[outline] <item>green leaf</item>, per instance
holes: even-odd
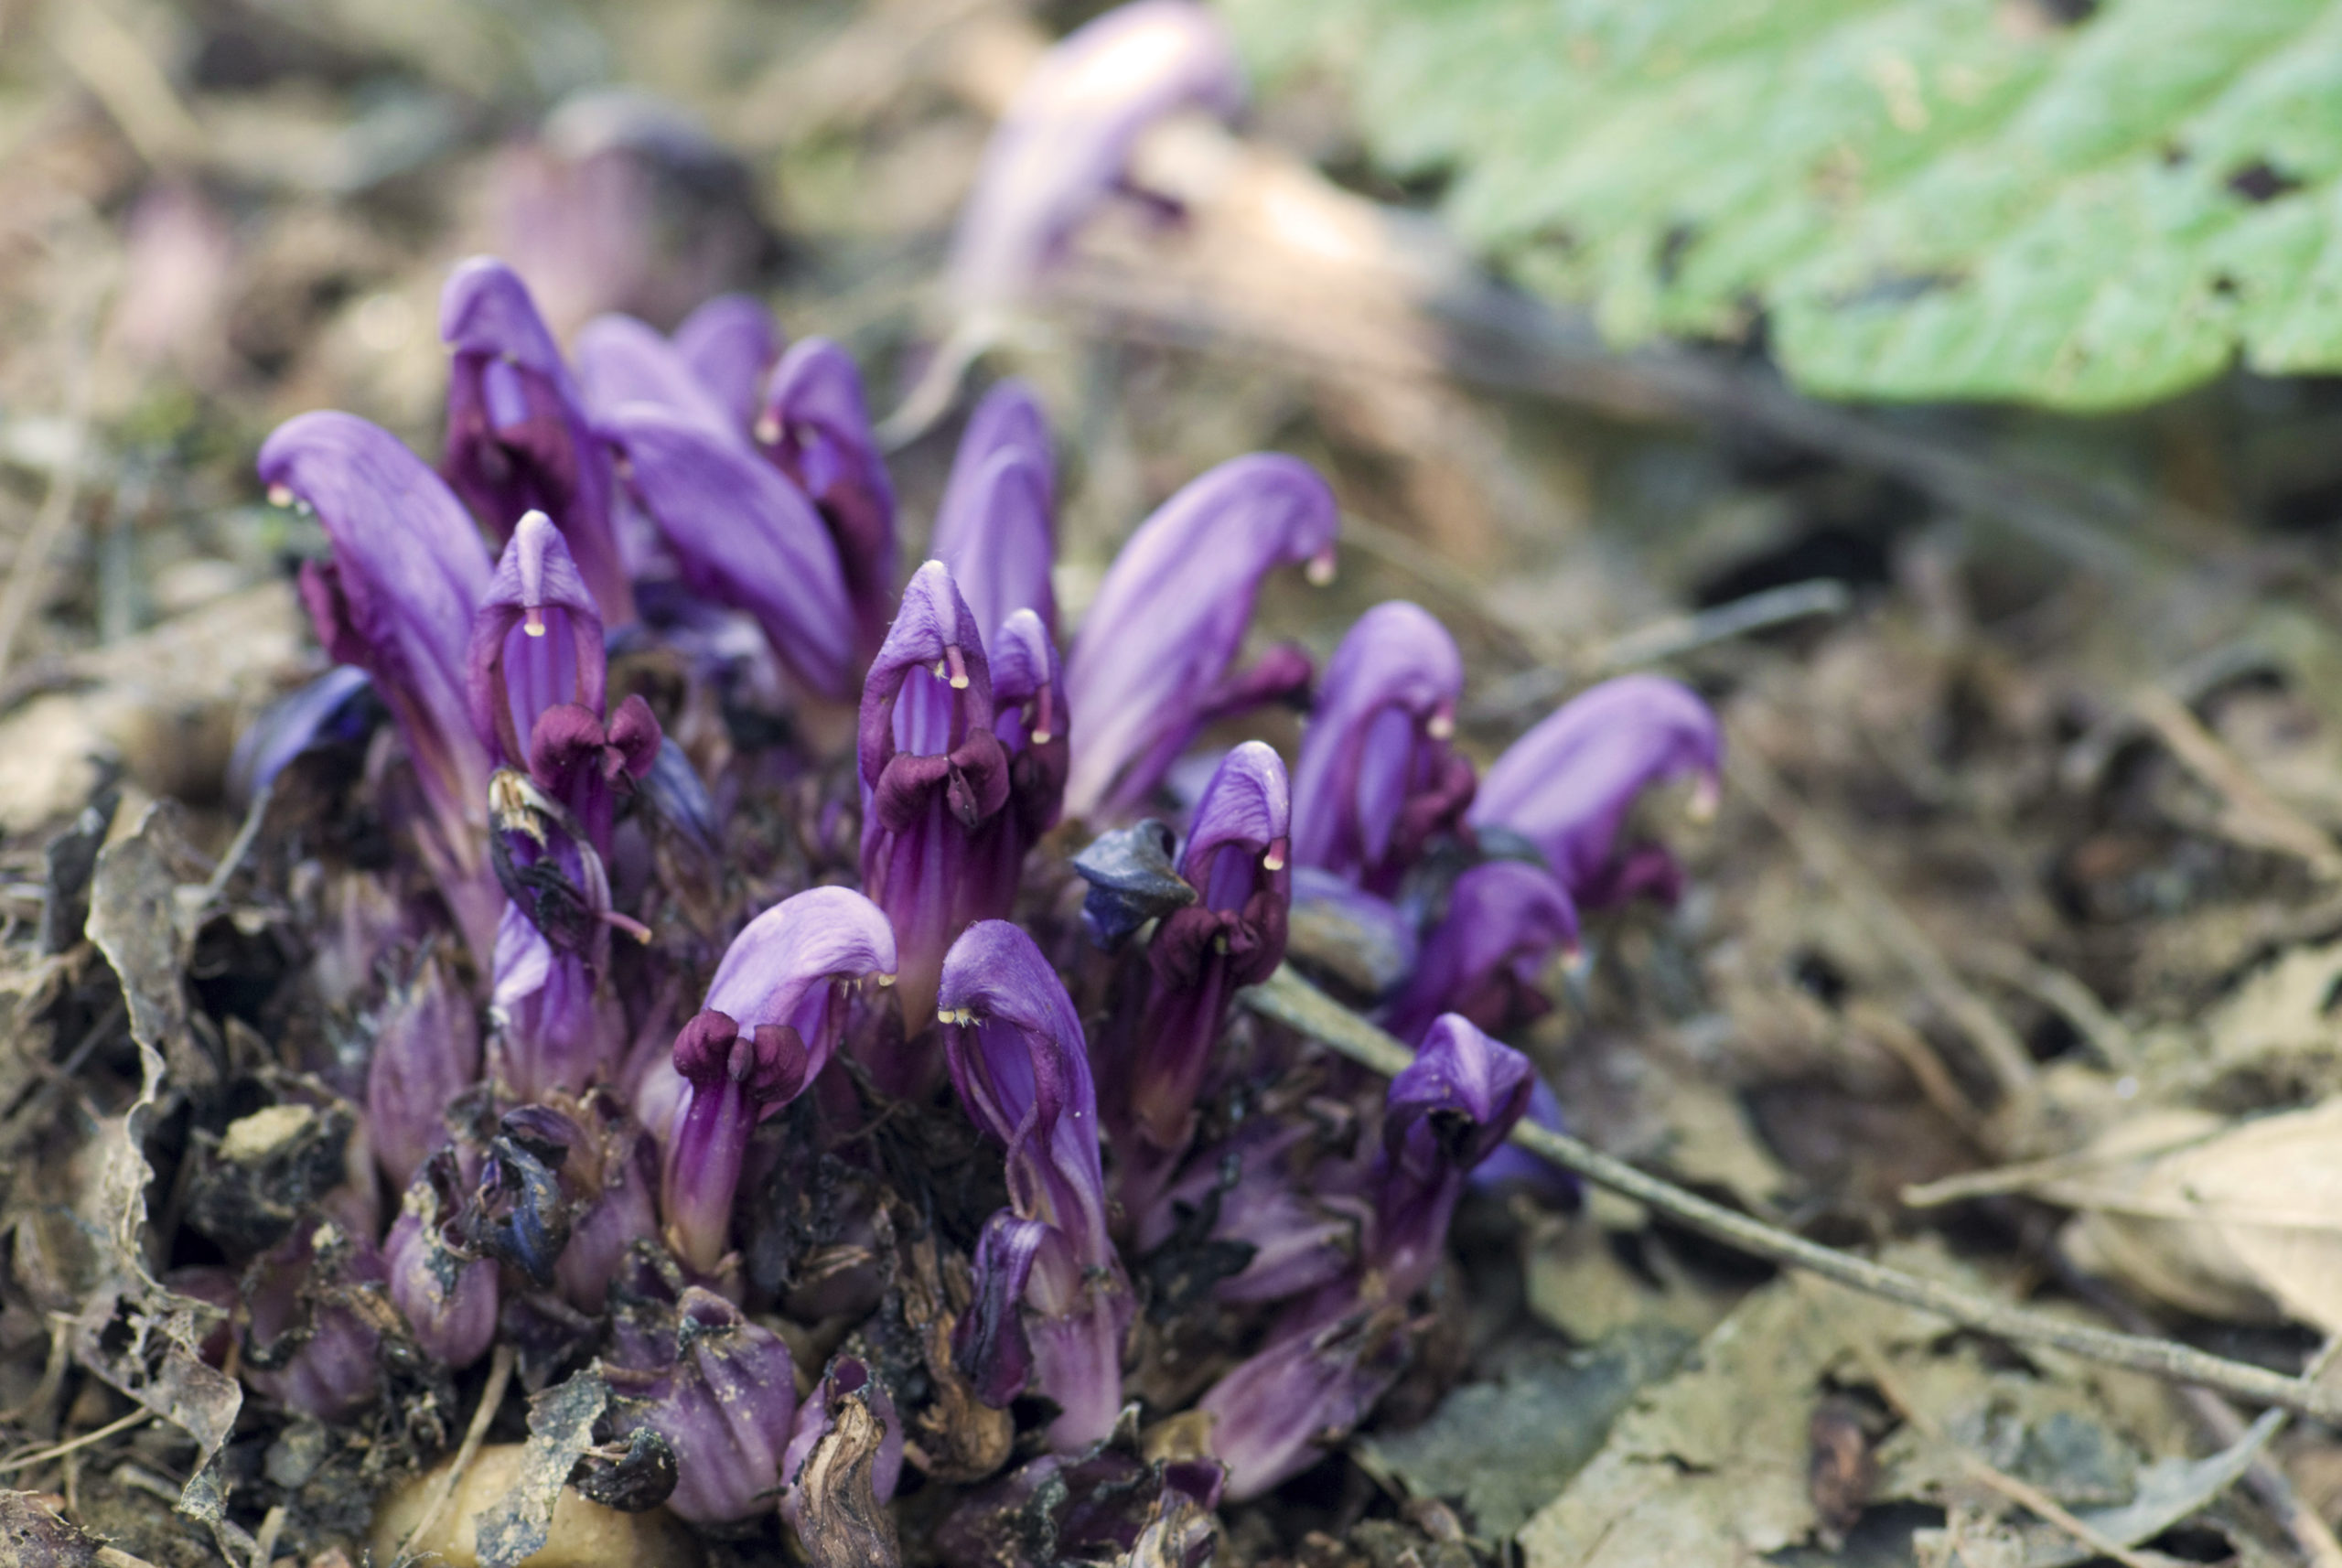
[[[2013,399],[2081,410],[2138,403],[2214,376],[2235,358],[2271,373],[2342,369],[2342,6],[2303,0],[2107,0],[2078,24],[2059,24],[2048,0],[1220,0],[1255,67],[1271,76],[1311,67],[1346,85],[1373,159],[1402,177],[1451,171],[1445,214],[1461,234],[1535,289],[1589,306],[1606,336],[1624,347],[1661,335],[1741,338],[1762,323],[1787,373],[1812,392],[1875,399]]]

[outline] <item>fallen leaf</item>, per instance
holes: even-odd
[[[580,1457],[592,1442],[592,1428],[608,1402],[608,1388],[597,1371],[589,1369],[532,1396],[529,1402],[530,1437],[522,1446],[509,1490],[483,1511],[477,1530],[477,1551],[482,1568],[505,1568],[531,1557],[545,1546],[561,1494]]]

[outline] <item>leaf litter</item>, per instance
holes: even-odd
[[[1682,381],[1544,341],[1528,374],[1426,331],[1425,276],[1485,304],[1453,251],[1313,171],[1353,134],[1304,93],[1270,99],[1218,197],[1202,182],[1180,235],[1109,229],[1080,238],[1048,334],[1003,353],[1083,421],[1068,481],[1067,608],[1163,478],[1245,445],[1281,444],[1326,468],[1368,541],[1322,596],[1271,591],[1263,621],[1323,650],[1365,604],[1408,596],[1450,620],[1477,674],[1584,677],[1602,650],[1680,613],[1813,577],[1850,585],[1850,612],[1665,656],[1724,708],[1735,743],[1774,770],[1797,821],[1847,852],[1861,885],[1736,790],[1702,830],[1651,804],[1644,826],[1685,854],[1687,897],[1594,925],[1577,965],[1544,978],[1555,1011],[1520,1031],[1589,1140],[1805,1236],[2088,1317],[2111,1289],[2156,1329],[2294,1370],[2342,1298],[2331,1149],[2342,914],[2319,870],[2134,712],[2143,673],[2166,688],[2248,777],[2319,834],[2342,827],[2328,533],[2291,528],[2334,473],[2331,394],[2305,384],[2235,383],[2188,410],[2081,429],[1917,412],[1918,446],[1993,473],[2113,476],[2197,520],[2183,571],[2147,526],[2081,554],[2047,545],[2065,501],[2018,483],[1983,506],[1880,463],[1861,425],[1795,427],[1713,365]],[[199,63],[158,77],[200,126],[190,230],[227,247],[202,306],[101,337],[85,491],[0,696],[0,1137],[7,1138],[5,1420],[24,1456],[145,1411],[160,1419],[16,1472],[0,1525],[27,1561],[91,1562],[99,1535],[158,1565],[273,1545],[317,1568],[363,1551],[374,1493],[424,1475],[453,1447],[477,1390],[418,1376],[349,1431],[324,1431],[246,1397],[201,1354],[216,1314],[166,1280],[205,1258],[199,1163],[254,1112],[309,1103],[251,1087],[362,1053],[382,977],[287,983],[304,921],[365,918],[367,893],[317,878],[365,854],[344,756],[304,763],[243,864],[214,882],[241,818],[220,782],[236,725],[314,663],[278,561],[318,547],[250,492],[250,448],[282,412],[334,402],[420,434],[436,419],[437,347],[418,319],[444,256],[496,241],[452,190],[500,175],[485,124],[404,139],[341,85],[368,76],[422,103],[550,107],[539,68],[587,38],[737,134],[794,259],[736,263],[799,327],[897,351],[925,331],[914,285],[1033,25],[1005,6],[902,7],[775,24],[763,9],[708,0],[688,7],[704,37],[749,39],[739,59],[637,50],[646,23],[613,15],[575,27],[533,6],[485,33],[446,8],[342,5],[295,37],[248,8],[139,7],[130,46]],[[2305,1490],[2342,1453],[2322,1427],[2222,1444],[2192,1429],[2167,1388],[1824,1286],[1819,1298],[1627,1203],[1597,1196],[1574,1215],[1519,1197],[1472,1216],[1456,1387],[1403,1399],[1295,1495],[1227,1511],[1225,1561],[1445,1564],[1519,1548],[1530,1564],[1815,1560],[1831,1539],[1865,1560],[2057,1564],[2089,1548],[1975,1477],[1982,1463],[2126,1547],[2271,1562],[2308,1552],[2240,1476],[2272,1459]],[[9,71],[3,86],[32,160],[5,178],[43,243],[0,268],[8,330],[49,313],[69,271],[131,242],[109,213],[168,179],[118,98]],[[495,1415],[479,1539],[490,1561],[541,1541],[595,1432],[575,1377]],[[32,331],[0,382],[0,460],[15,538],[57,472],[51,421],[74,346]],[[912,1216],[897,1233],[899,1345],[949,1384],[950,1268]],[[1264,190],[1379,240],[1372,268],[1327,291],[1325,256],[1263,229]],[[1006,1424],[921,1434],[981,1476],[1005,1454]],[[703,285],[646,257],[632,298],[584,300],[570,317]],[[931,506],[948,442],[902,455],[912,514]],[[339,138],[332,169],[281,156],[323,105]],[[1907,1190],[1999,1174],[1949,1205],[1905,1208]],[[1466,724],[1484,760],[1530,714]],[[1921,1422],[1899,1413],[1853,1345],[1871,1346]]]

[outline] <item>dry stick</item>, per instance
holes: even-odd
[[[2034,1064],[2023,1043],[1998,1015],[1961,980],[1938,946],[1884,889],[1858,857],[1799,806],[1767,763],[1744,740],[1736,736],[1726,764],[1733,786],[1754,801],[1790,840],[1808,867],[1861,907],[1872,928],[1931,999],[1966,1035],[1990,1069],[2005,1101],[2021,1102],[2030,1097],[2034,1080]]]
[[[2188,770],[2223,797],[2229,808],[2224,826],[2229,835],[2252,847],[2289,854],[2304,861],[2315,875],[2328,881],[2342,880],[2342,851],[2332,838],[2272,793],[2243,762],[2216,738],[2185,704],[2161,687],[2148,686],[2133,694],[2133,708]]]
[[[456,1457],[434,1492],[429,1504],[402,1541],[392,1560],[393,1565],[407,1563],[413,1543],[434,1525],[451,1499],[463,1476],[482,1444],[491,1420],[503,1401],[514,1366],[515,1355],[510,1345],[500,1345],[495,1350],[486,1384]]]
[[[2015,1342],[2045,1345],[2092,1361],[2221,1391],[2258,1406],[2274,1405],[2342,1423],[2342,1393],[2166,1340],[2106,1331],[1971,1294],[1816,1243],[1696,1196],[1566,1135],[1523,1120],[1510,1139],[1549,1162],[1628,1197],[1734,1249],[1936,1315],[1964,1327]],[[1286,965],[1262,984],[1239,993],[1248,1009],[1295,1029],[1385,1076],[1396,1075],[1413,1059],[1402,1042],[1332,1000]]]
[[[0,1474],[9,1473],[44,1464],[116,1434],[152,1418],[156,1412],[142,1408],[91,1432],[39,1452],[0,1464]]]

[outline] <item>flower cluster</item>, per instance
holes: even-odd
[[[897,1548],[888,1501],[908,1467],[957,1485],[1000,1472],[1020,1420],[1043,1455],[962,1498],[940,1541],[1011,1541],[997,1511],[1058,1508],[1062,1536],[1192,1562],[1218,1504],[1275,1487],[1367,1417],[1413,1357],[1457,1202],[1523,1114],[1559,1115],[1524,1057],[1495,1038],[1543,1007],[1542,972],[1578,940],[1580,911],[1678,890],[1675,863],[1627,833],[1637,797],[1679,775],[1711,800],[1721,757],[1714,717],[1682,686],[1636,675],[1581,693],[1479,773],[1456,741],[1463,658],[1437,619],[1405,602],[1370,610],[1316,673],[1297,647],[1246,653],[1256,595],[1277,571],[1330,572],[1339,512],[1324,480],[1290,456],[1241,456],[1193,479],[1134,531],[1067,643],[1053,581],[1057,478],[1048,421],[1030,388],[999,383],[968,419],[923,565],[900,573],[895,495],[852,359],[818,338],[790,345],[753,301],[714,300],[669,338],[624,317],[589,323],[565,359],[512,271],[480,259],[450,280],[443,320],[454,364],[441,467],[349,414],[304,414],[269,438],[259,468],[274,497],[315,512],[331,549],[301,580],[324,649],[371,685],[390,722],[357,784],[404,855],[363,871],[317,961],[374,980],[358,1127],[295,1219],[245,1243],[203,1287],[241,1303],[247,1381],[321,1419],[359,1412],[414,1357],[458,1368],[509,1342],[535,1380],[596,1364],[639,1479],[628,1499],[710,1523],[778,1512],[818,1561],[886,1562]],[[1385,1090],[1236,1011],[1306,921],[1339,923],[1378,958],[1341,981],[1419,1056]],[[339,671],[267,718],[247,757],[257,787],[338,725],[355,677]],[[1219,1315],[1228,1348],[1166,1405],[1140,1325],[1190,1305]],[[1307,705],[1295,765],[1260,740],[1193,759],[1205,730],[1272,700]],[[1192,1451],[1144,1458],[1130,1422],[1143,1385],[1151,1419],[1194,1408]]]

